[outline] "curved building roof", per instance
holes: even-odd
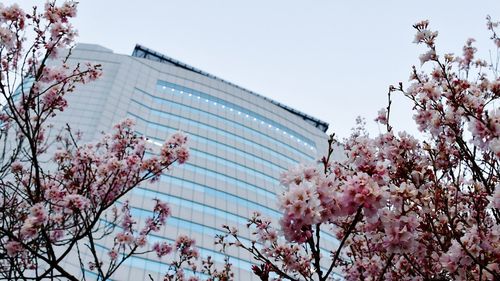
[[[183,69],[197,73],[215,80],[220,81],[227,84],[245,91],[249,93],[272,103],[298,116],[307,122],[324,132],[326,132],[328,128],[329,124],[327,122],[323,121],[297,110],[290,107],[279,102],[263,96],[225,80],[220,78],[201,70],[191,66],[172,58],[165,55],[152,50],[137,43],[132,54],[133,57],[143,58],[163,63],[174,65]]]

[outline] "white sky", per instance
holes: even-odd
[[[123,54],[131,54],[134,46],[138,43],[251,90],[281,102],[330,123],[330,132],[335,131],[339,137],[347,137],[357,115],[367,118],[369,132],[377,134],[379,129],[373,120],[378,110],[386,106],[388,85],[403,81],[406,86],[412,64],[419,64],[418,57],[425,49],[412,43],[414,35],[412,24],[422,19],[430,19],[432,29],[439,30],[438,51],[460,53],[466,39],[474,36],[484,58],[489,60],[488,51],[494,50],[485,27],[485,16],[488,14],[500,21],[500,0],[454,1],[423,0],[417,1],[395,1],[259,0],[246,1],[228,0],[172,0],[154,1],[80,0],[78,16],[74,23],[80,34],[77,42],[96,43]],[[396,130],[407,130],[414,133],[409,105],[400,98],[395,98],[392,120]],[[46,1],[5,1],[4,4],[18,2],[24,9],[36,4],[40,6]]]

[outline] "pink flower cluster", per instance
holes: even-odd
[[[162,257],[171,253],[173,249],[171,245],[165,242],[161,243],[156,243],[153,245],[153,249],[157,254],[158,257]]]
[[[26,240],[34,238],[38,235],[40,229],[48,220],[48,216],[47,212],[45,208],[42,203],[37,203],[30,208],[30,212],[27,218],[25,219],[20,231],[21,237]]]
[[[311,225],[319,223],[321,220],[321,204],[318,198],[318,195],[311,183],[307,182],[303,182],[299,185],[292,184],[287,192],[281,197],[281,208],[284,209],[284,215],[280,223],[286,238],[290,241],[295,241],[302,243],[311,237],[312,233],[310,229]]]
[[[67,23],[69,19],[70,18],[75,17],[77,12],[76,3],[72,1],[68,1],[70,2],[64,2],[62,6],[56,6],[52,3],[48,2],[45,6],[45,12],[44,16],[48,19],[50,23],[56,23],[60,22],[63,23]]]
[[[154,212],[158,213],[158,218],[159,222],[164,223],[165,223],[166,219],[170,214],[170,209],[168,205],[166,203],[156,199],[156,204],[154,208]]]
[[[312,236],[313,232],[312,226],[323,223],[329,223],[339,217],[343,217],[355,214],[359,208],[363,208],[364,214],[369,217],[376,216],[378,210],[384,207],[384,192],[372,178],[367,174],[362,172],[351,176],[347,176],[342,182],[332,174],[327,177],[321,175],[317,172],[317,168],[302,166],[293,169],[282,175],[282,183],[288,183],[288,189],[280,198],[280,207],[285,211],[280,223],[285,238],[289,241],[304,243]],[[369,151],[359,146],[355,147],[364,153]],[[365,168],[367,164],[359,164]]]
[[[342,194],[339,199],[342,205],[342,214],[351,215],[355,213],[359,207],[363,207],[365,216],[371,217],[377,214],[378,209],[382,208],[384,204],[381,190],[377,183],[366,173],[360,173],[354,176],[350,176],[346,179],[344,188]]]
[[[8,256],[13,257],[14,257],[20,252],[24,249],[21,243],[16,241],[8,241],[5,246],[6,252]]]
[[[179,255],[190,258],[197,258],[199,257],[199,253],[196,247],[195,246],[195,240],[188,237],[188,236],[184,235],[180,235],[176,240],[175,242],[175,246],[176,250],[181,254]]]
[[[25,12],[16,4],[11,5],[6,7],[2,4],[0,6],[0,45],[6,48],[10,51],[15,51],[19,47],[16,36],[16,30],[23,30],[25,26],[26,16]],[[11,28],[12,26],[16,28],[13,31]]]
[[[181,164],[185,163],[189,158],[189,151],[186,145],[187,141],[187,136],[180,132],[177,132],[171,136],[169,140],[163,145],[160,155],[169,162],[173,162],[176,160]]]

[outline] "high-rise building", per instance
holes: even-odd
[[[222,224],[237,226],[242,237],[251,237],[244,226],[254,210],[276,219],[281,215],[277,207],[277,196],[280,192],[279,175],[289,167],[302,162],[311,162],[325,153],[328,124],[283,104],[250,91],[183,63],[139,45],[135,47],[132,56],[116,54],[110,50],[97,45],[79,44],[72,52],[70,62],[89,62],[103,65],[103,76],[96,81],[79,87],[76,92],[68,96],[69,108],[55,119],[58,124],[68,123],[82,132],[84,141],[91,141],[100,137],[101,132],[109,132],[114,124],[126,118],[135,119],[137,133],[145,136],[153,142],[161,143],[171,134],[180,130],[188,134],[191,157],[187,163],[162,176],[159,182],[138,187],[131,192],[130,201],[135,216],[139,218],[148,217],[153,197],[170,203],[172,213],[165,229],[154,235],[153,240],[173,241],[180,233],[195,238],[202,256],[212,256],[216,262],[223,262],[223,257],[214,245],[214,235],[221,233]],[[115,276],[115,280],[147,280],[149,274],[156,280],[160,280],[168,267],[153,254],[131,258]],[[238,249],[230,249],[229,254],[238,280],[255,280],[251,273],[251,256]],[[329,244],[336,242],[333,236],[323,235]]]

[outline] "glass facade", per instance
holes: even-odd
[[[214,245],[214,236],[221,233],[221,226],[225,224],[238,227],[244,240],[249,242],[250,234],[245,228],[246,220],[256,210],[276,221],[280,215],[277,205],[277,194],[280,194],[279,175],[289,167],[299,163],[315,161],[318,156],[324,154],[323,144],[327,138],[325,131],[328,124],[216,77],[139,46],[134,51],[134,56],[119,55],[97,45],[81,44],[73,52],[71,59],[74,63],[91,61],[103,65],[104,74],[102,79],[78,89],[69,100],[70,108],[58,117],[61,123],[71,123],[91,139],[99,136],[95,132],[108,131],[113,124],[125,118],[135,119],[137,133],[146,137],[152,145],[160,145],[171,134],[180,130],[188,135],[191,157],[188,163],[176,167],[161,176],[158,182],[145,184],[132,191],[128,199],[134,216],[142,223],[151,213],[151,200],[157,198],[170,204],[172,212],[165,229],[151,237],[149,241],[173,241],[179,234],[185,234],[196,239],[201,255],[212,256],[217,263],[224,262],[224,257]],[[169,267],[154,255],[150,254],[128,260],[124,269],[117,273],[116,280],[146,280],[149,274],[158,281]],[[256,280],[251,273],[252,258],[240,249],[230,249],[228,254],[235,270],[236,280]],[[83,120],[86,112],[100,112],[96,117]],[[338,243],[333,236],[324,234],[328,243]],[[100,246],[104,255],[109,244],[103,243]],[[89,272],[88,277],[94,276]]]
[[[165,92],[178,93],[182,95],[187,95],[187,96],[200,101],[210,103],[215,106],[219,105],[223,109],[227,110],[235,114],[245,116],[245,118],[249,118],[253,121],[267,126],[268,131],[280,133],[287,135],[292,139],[296,139],[297,143],[302,144],[306,147],[314,150],[316,146],[313,141],[286,127],[257,113],[235,104],[199,91],[164,81],[159,80],[157,84],[160,91]],[[285,142],[281,144],[288,146]],[[309,158],[309,155],[305,156]]]

